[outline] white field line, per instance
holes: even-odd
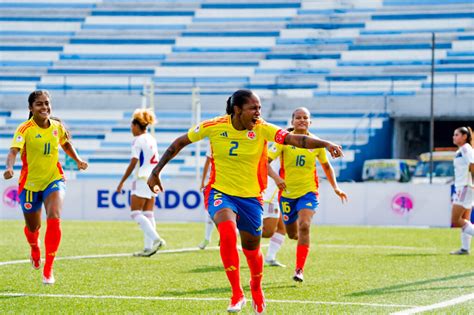
[[[437,250],[433,248],[409,247],[399,246],[369,245],[355,245],[333,244],[317,244],[316,247],[334,248],[353,249],[368,249],[372,248],[383,249],[408,250]],[[73,256],[57,257],[56,260],[67,260],[90,259],[110,258],[119,257],[132,257],[132,253],[119,253],[115,254],[101,254],[91,255]],[[201,251],[196,246],[191,248],[174,249],[166,250],[161,250],[156,253],[158,254],[175,253],[190,252]],[[29,259],[25,260],[16,260],[10,261],[0,262],[0,266],[19,264],[30,263]],[[217,250],[219,249],[218,245],[213,247],[207,247],[206,250]],[[269,245],[265,244],[260,247],[266,247]],[[238,250],[241,250],[240,246]]]
[[[470,293],[472,294],[464,295],[454,299],[448,300],[434,304],[425,306],[421,306],[402,311],[394,313],[391,314],[393,315],[406,315],[415,314],[436,309],[443,308],[455,305],[466,302],[472,300],[474,300],[474,293]]]
[[[168,297],[138,296],[104,295],[80,295],[58,294],[41,294],[19,293],[0,293],[0,296],[5,297],[38,297],[61,298],[90,299],[111,299],[134,300],[143,300],[174,301],[178,300],[187,301],[228,301],[228,298],[217,298],[207,297],[203,298],[187,297]],[[322,301],[286,300],[278,300],[268,299],[265,301],[272,303],[280,303],[305,304],[328,305],[347,305],[360,306],[383,307],[413,307],[413,305],[386,304],[372,303],[341,302]]]

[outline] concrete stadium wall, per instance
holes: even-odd
[[[320,187],[320,206],[314,218],[314,223],[325,225],[370,225],[423,226],[450,227],[450,185],[422,185],[391,183],[341,183],[341,187],[349,196],[348,204],[342,204],[326,181]],[[62,217],[67,220],[129,220],[129,187],[121,193],[115,193],[117,182],[110,180],[69,180],[67,184],[67,193]],[[198,182],[193,179],[182,178],[164,181],[165,193],[160,194],[157,199],[155,214],[158,221],[203,221],[206,215],[204,209],[202,196],[198,189]],[[0,213],[0,219],[22,219],[22,214],[16,198],[16,183],[12,181],[2,181],[0,188],[2,195],[2,205]]]

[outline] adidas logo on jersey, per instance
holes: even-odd
[[[38,134],[34,137],[37,138],[42,138],[40,134]]]
[[[226,132],[224,132],[219,135],[223,137],[228,137],[228,133]]]

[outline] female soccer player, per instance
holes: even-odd
[[[284,242],[286,232],[281,213],[279,209],[278,200],[278,188],[270,177],[268,181],[268,186],[263,195],[264,206],[263,219],[263,223],[262,238],[270,238],[269,245],[265,259],[265,265],[280,267],[287,267],[276,259],[277,254]]]
[[[198,247],[203,250],[210,244],[212,232],[214,228],[214,223],[209,215],[209,214],[206,210],[205,232],[205,236],[203,240],[198,246]],[[204,165],[203,170],[200,189],[201,192],[204,192],[205,187],[207,186],[208,180],[208,173],[212,160],[212,155],[210,150],[210,146],[208,146],[208,148],[206,152],[206,160]]]
[[[238,90],[227,100],[226,115],[202,122],[174,141],[163,155],[148,180],[149,187],[154,191],[163,191],[160,174],[164,166],[186,145],[204,138],[209,138],[213,154],[213,160],[210,183],[207,187],[205,201],[208,205],[208,210],[216,225],[220,236],[220,252],[225,271],[232,288],[232,298],[227,312],[239,312],[246,302],[240,280],[236,225],[240,232],[242,246],[251,274],[250,286],[254,311],[259,314],[265,310],[265,301],[261,285],[263,272],[263,258],[260,247],[262,224],[262,211],[261,192],[265,189],[267,177],[267,141],[273,141],[278,143],[310,148],[327,147],[334,157],[342,156],[342,147],[330,142],[303,135],[289,135],[287,131],[265,122],[260,116],[261,110],[260,99],[256,94],[248,90]]]
[[[453,142],[458,148],[454,161],[454,175],[455,195],[452,204],[452,214],[451,221],[452,227],[461,227],[461,249],[450,253],[454,255],[469,255],[470,251],[472,237],[474,234],[474,228],[470,220],[473,200],[473,183],[474,159],[472,131],[470,127],[461,127],[454,130]]]
[[[158,162],[158,157],[157,144],[155,139],[147,130],[148,126],[154,124],[156,120],[153,111],[146,109],[136,109],[133,115],[131,126],[131,131],[134,137],[131,149],[131,160],[116,190],[120,194],[124,183],[134,170],[134,179],[132,184],[131,201],[131,218],[137,222],[144,234],[144,250],[133,254],[134,256],[143,257],[149,257],[156,253],[160,247],[165,246],[165,241],[160,237],[156,231],[156,225],[153,210],[155,202],[155,194],[149,190],[146,181],[154,167]]]
[[[295,273],[293,279],[298,282],[303,282],[303,271],[310,245],[310,229],[312,218],[318,205],[318,179],[316,171],[316,159],[320,162],[329,182],[333,188],[335,193],[339,196],[342,202],[347,201],[347,195],[338,187],[334,172],[331,165],[327,159],[325,148],[316,149],[298,148],[294,146],[283,146],[277,143],[270,149],[269,158],[269,163],[278,157],[280,158],[280,177],[269,168],[270,174],[281,191],[280,202],[280,208],[282,212],[287,233],[290,239],[298,240],[296,255],[296,264]],[[303,107],[297,109],[293,112],[292,121],[291,135],[302,135],[313,136],[307,131],[311,123],[309,110]]]
[[[41,263],[39,241],[39,231],[41,224],[41,213],[42,203],[46,207],[47,225],[45,236],[45,262],[43,270],[43,284],[53,284],[55,280],[52,267],[61,239],[60,214],[62,210],[65,192],[64,175],[59,159],[59,146],[76,162],[79,169],[84,171],[89,165],[79,157],[70,140],[69,133],[58,119],[51,117],[51,97],[48,91],[35,91],[30,94],[28,99],[30,115],[29,119],[19,125],[15,133],[6,162],[5,179],[11,179],[14,174],[13,168],[17,154],[21,151],[22,167],[19,182],[19,187],[18,191],[26,225],[24,229],[24,233],[31,248],[30,260],[34,269],[40,269]]]

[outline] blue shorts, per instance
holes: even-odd
[[[36,192],[28,191],[30,190],[23,189],[19,196],[21,206],[24,213],[32,213],[37,211],[41,209],[43,201],[52,193],[56,191],[65,191],[65,184],[63,180],[57,180],[52,182],[47,186],[45,190]]]
[[[261,198],[252,197],[248,198],[237,197],[228,195],[212,188],[207,196],[207,202],[209,215],[213,218],[218,211],[224,208],[228,208],[238,215],[236,219],[238,229],[245,231],[255,236],[258,236],[262,234],[262,218],[263,210]]]
[[[284,224],[290,224],[296,221],[298,217],[298,212],[302,209],[309,209],[315,211],[319,204],[318,197],[317,199],[317,194],[313,192],[310,192],[298,198],[293,199],[282,197],[281,196],[279,201],[280,207],[282,213],[282,217]]]

